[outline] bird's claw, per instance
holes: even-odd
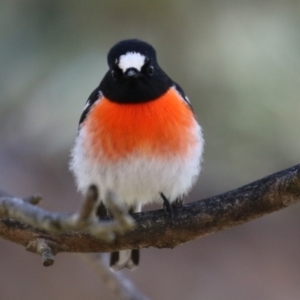
[[[174,217],[174,211],[173,206],[164,194],[161,192],[160,194],[163,200],[163,207],[165,214],[169,216],[173,221]]]

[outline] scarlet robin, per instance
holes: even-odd
[[[156,201],[163,202],[165,207],[172,211],[172,206],[182,202],[183,197],[190,191],[199,174],[204,142],[201,129],[193,112],[191,104],[181,87],[170,78],[160,67],[157,62],[155,49],[147,43],[136,39],[122,41],[113,46],[108,54],[108,61],[109,69],[97,88],[93,91],[87,101],[80,119],[79,130],[72,153],[70,167],[75,176],[78,188],[82,193],[86,193],[89,186],[93,184],[99,187],[102,195],[110,188],[122,199],[130,212],[139,212],[143,205]],[[110,263],[112,269],[119,270],[125,267],[132,269],[139,264],[139,249],[112,252]],[[109,203],[105,203],[103,199],[99,199],[99,203],[109,208]]]

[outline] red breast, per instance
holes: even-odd
[[[156,100],[142,103],[132,104],[122,104],[110,101],[103,97],[94,107],[85,121],[91,151],[94,152],[94,157],[99,157],[100,152],[107,161],[115,161],[124,158],[133,153],[154,156],[158,158],[166,158],[171,155],[185,155],[190,147],[193,147],[197,142],[196,134],[192,131],[195,126],[195,121],[193,113],[174,88],[170,88],[166,93]]]

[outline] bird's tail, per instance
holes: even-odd
[[[125,250],[114,252],[111,253],[110,258],[110,266],[113,271],[118,271],[124,268],[128,268],[132,270],[133,270],[138,266],[139,262],[140,253],[139,249],[134,249],[130,250]],[[136,207],[132,207],[129,211],[129,213],[139,212],[141,211],[141,207],[140,205]]]
[[[124,268],[128,268],[132,270],[133,270],[138,266],[139,262],[139,251],[138,249],[134,249],[132,250],[124,250],[116,252],[112,252],[110,258],[110,266],[112,270],[117,271],[118,271]]]

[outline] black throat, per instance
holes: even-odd
[[[172,85],[172,80],[160,69],[156,69],[156,73],[149,78],[146,74],[139,78],[125,78],[121,77],[116,79],[112,78],[110,71],[107,72],[105,76],[101,82],[99,87],[105,98],[111,101],[119,103],[138,103],[156,100],[161,96],[168,91],[168,90]]]

